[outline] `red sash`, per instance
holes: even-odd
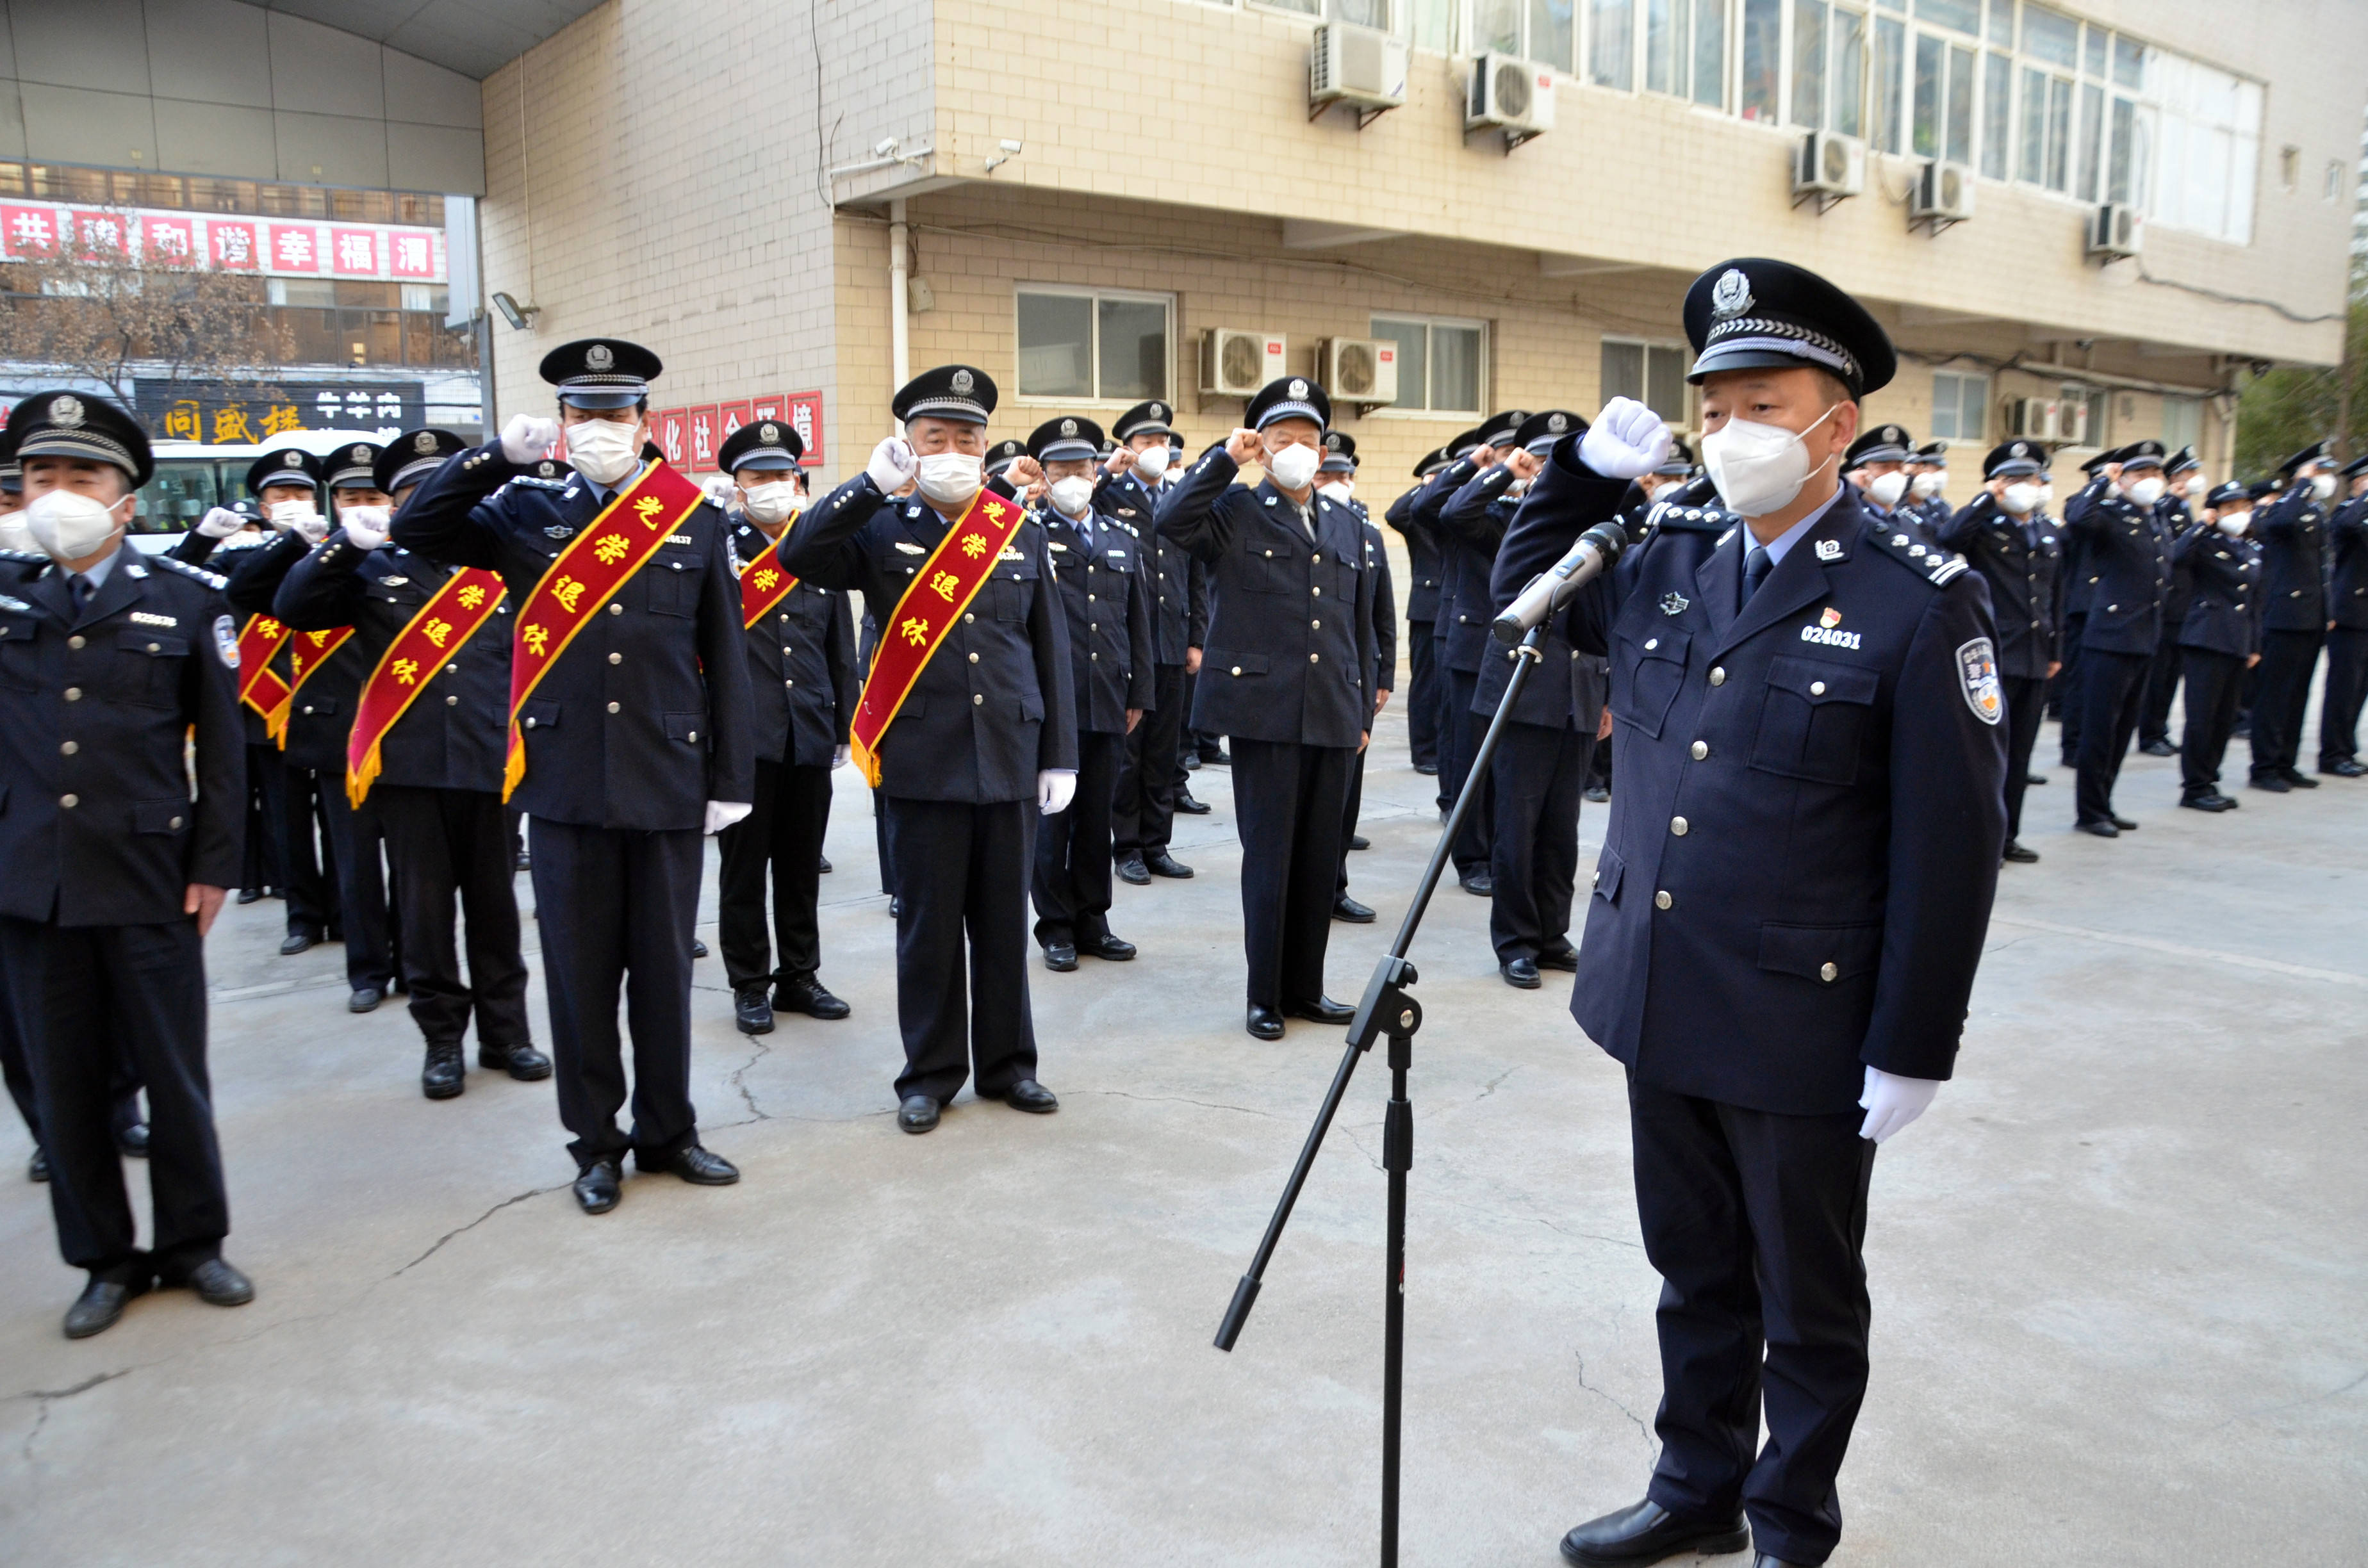
[[[238,698],[265,720],[268,733],[277,735],[291,694],[290,686],[269,666],[291,634],[287,626],[271,617],[259,614],[250,616],[236,640],[241,671]]]
[[[345,627],[323,631],[296,633],[288,640],[291,663],[291,677],[288,684],[288,697],[281,703],[276,723],[269,726],[282,751],[286,748],[288,722],[294,709],[294,699],[313,675],[354,635],[354,627]]]
[[[493,615],[507,591],[500,578],[491,571],[468,567],[454,574],[389,644],[361,690],[348,743],[346,788],[349,802],[359,809],[382,768],[381,742],[387,733],[428,685],[427,677],[451,660]]]
[[[780,564],[777,551],[769,548],[744,567],[739,580],[744,630],[749,630],[776,608],[799,581]],[[798,514],[793,514],[783,530],[795,526]]]

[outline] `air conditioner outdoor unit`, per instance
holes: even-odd
[[[1814,198],[1821,213],[1839,199],[1861,195],[1864,187],[1865,145],[1856,139],[1817,130],[1808,132],[1797,148],[1793,185],[1795,206]]]
[[[1935,233],[1971,218],[1974,212],[1975,181],[1973,172],[1965,166],[1934,160],[1922,165],[1911,201],[1911,224],[1930,224]]]
[[[2025,397],[2007,400],[2005,410],[2009,436],[2061,446],[2086,446],[2089,409],[2085,400]]]
[[[1406,95],[1409,51],[1407,43],[1380,29],[1342,23],[1330,23],[1316,28],[1310,54],[1310,119],[1337,103],[1356,108],[1360,130],[1384,111],[1405,105]]]
[[[2129,204],[2107,202],[2095,209],[2089,226],[2087,255],[2110,259],[2132,257],[2141,255],[2144,227],[2142,214]]]
[[[1553,74],[1550,69],[1509,55],[1489,52],[1474,61],[1464,119],[1464,131],[1498,127],[1504,131],[1507,153],[1552,129],[1554,123]]]
[[[1284,374],[1287,341],[1283,335],[1244,329],[1215,328],[1204,334],[1201,346],[1201,392],[1211,395],[1248,398],[1263,386]]]
[[[1325,342],[1321,358],[1323,384],[1335,402],[1353,403],[1366,408],[1394,403],[1398,396],[1398,344],[1392,340],[1335,338]]]

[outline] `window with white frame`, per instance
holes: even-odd
[[[1376,314],[1371,319],[1371,336],[1397,344],[1399,396],[1393,405],[1395,409],[1478,416],[1486,385],[1486,331],[1485,323],[1467,320]]]
[[[1933,403],[1930,425],[1934,439],[1976,441],[1984,439],[1989,381],[1986,375],[1938,370],[1933,375]]]
[[[1683,345],[1608,337],[1601,341],[1600,403],[1620,395],[1643,403],[1673,427],[1690,426],[1689,387],[1686,381],[1687,351]]]
[[[1715,109],[1725,107],[1728,14],[1728,0],[1643,0],[1644,85],[1647,90],[1683,98]]]
[[[1172,397],[1169,374],[1173,296],[1022,284],[1016,297],[1018,395],[1026,399],[1127,402]]]
[[[2201,443],[2203,403],[2199,399],[2177,396],[2167,396],[2163,399],[2161,439],[2167,451],[2175,452],[2182,448],[2193,448]]]

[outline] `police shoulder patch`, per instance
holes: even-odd
[[[149,563],[180,575],[201,583],[218,592],[227,587],[227,577],[184,562],[168,555],[158,555],[147,558]]]
[[[2002,688],[1991,639],[1984,635],[1968,641],[1956,649],[1955,659],[1961,690],[1971,710],[1986,724],[1996,726],[2003,718]]]
[[[212,626],[213,642],[219,658],[226,669],[235,672],[240,668],[240,657],[234,623],[229,615],[225,614],[217,617]]]

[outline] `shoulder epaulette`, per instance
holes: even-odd
[[[1719,506],[1682,506],[1673,502],[1655,503],[1645,514],[1644,528],[1672,531],[1725,533],[1741,522],[1738,515]]]
[[[153,567],[158,567],[201,583],[217,592],[227,587],[227,577],[188,563],[168,555],[155,555],[145,558],[144,563]]]
[[[569,487],[571,481],[563,479],[548,479],[528,475],[517,475],[505,482],[501,489],[506,489],[515,486],[534,488],[555,492],[564,492]]]
[[[1923,543],[1906,531],[1889,530],[1872,523],[1865,537],[1879,553],[1897,562],[1935,587],[1941,586],[1968,569],[1964,557],[1939,546]]]
[[[27,564],[46,564],[50,558],[40,552],[0,549],[0,560]]]

